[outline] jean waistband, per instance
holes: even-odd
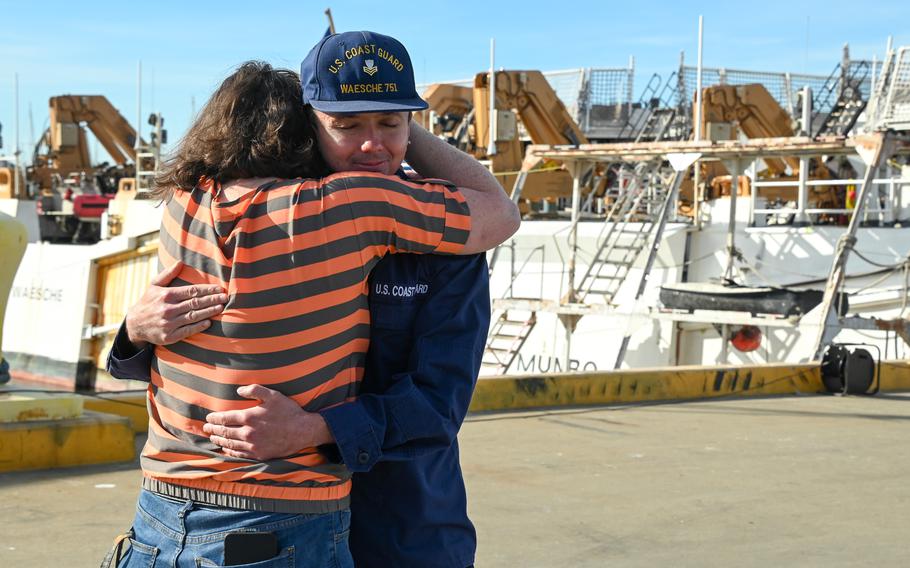
[[[241,510],[218,507],[158,494],[143,488],[140,493],[138,507],[138,522],[143,522],[164,536],[176,541],[186,540],[187,544],[221,541],[227,533],[254,527],[259,531],[278,531],[308,522],[325,514],[276,513],[270,512]]]

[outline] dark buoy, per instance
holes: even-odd
[[[843,394],[874,394],[878,392],[877,371],[876,361],[867,349],[860,348],[852,344],[831,344],[824,353],[821,365],[821,377],[827,392]],[[871,392],[869,391],[875,381],[877,387]]]

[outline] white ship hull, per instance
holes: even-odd
[[[110,342],[129,305],[136,300],[157,270],[157,256],[148,244],[156,242],[162,212],[152,201],[134,201],[129,204],[128,222],[122,235],[90,245],[50,244],[37,241],[37,219],[20,213],[30,207],[34,217],[34,202],[18,202],[14,200],[0,200],[0,209],[14,214],[18,208],[21,220],[30,228],[27,249],[14,279],[3,323],[3,352],[10,365],[13,376],[43,382],[89,387],[96,384],[97,368],[103,368]]]
[[[681,282],[717,282],[728,261],[725,248],[729,199],[720,199],[709,203],[709,218],[725,220],[694,231],[689,224],[668,224],[643,296],[636,302],[635,297],[646,258],[641,254],[610,305],[580,318],[570,338],[556,313],[539,310],[536,315],[537,322],[507,373],[514,374],[613,369],[623,336],[631,336],[621,368],[637,368],[691,365],[739,365],[778,362],[803,363],[813,358],[820,320],[818,307],[800,319],[756,316],[741,312],[679,314],[666,311],[658,300],[660,285]],[[743,206],[734,243],[755,270],[738,274],[740,284],[755,286],[802,284],[803,289],[824,289],[838,239],[847,228],[840,226],[793,227],[781,226],[747,228],[750,212]],[[569,257],[569,221],[525,221],[515,238],[516,268],[532,257],[512,283],[512,298],[538,298],[556,305],[568,290],[566,262]],[[848,279],[846,292],[863,291],[851,297],[851,314],[888,320],[899,317],[906,292],[903,274],[899,270],[891,275]],[[910,254],[910,228],[894,227],[859,228],[856,251],[879,264],[895,264]],[[885,332],[844,329],[836,338],[838,342],[871,343],[893,358],[907,358],[910,348],[891,333],[886,345]],[[764,336],[760,348],[747,353],[735,350],[714,327],[726,321],[731,329],[746,324],[759,326]],[[591,260],[602,223],[582,222],[579,226],[577,285]],[[510,297],[510,252],[502,252],[494,265],[491,293],[494,298]],[[847,265],[848,276],[878,270],[854,254]],[[589,295],[585,303],[597,305],[598,299]]]
[[[661,284],[716,281],[726,265],[725,239],[728,199],[708,202],[708,218],[725,220],[694,231],[690,224],[669,223],[642,298],[633,301],[646,261],[640,254],[610,305],[592,295],[585,300],[591,306],[570,335],[555,311],[538,310],[536,324],[507,372],[512,375],[613,369],[623,336],[630,335],[628,350],[621,366],[627,368],[808,361],[812,358],[819,324],[817,309],[798,321],[740,313],[712,314],[667,313],[657,300]],[[88,246],[30,243],[15,279],[4,323],[3,349],[15,376],[50,377],[81,385],[103,385],[107,378],[96,370],[102,368],[113,336],[128,307],[139,296],[158,267],[154,249],[161,210],[148,202],[136,202],[124,235]],[[787,226],[746,228],[750,212],[743,206],[734,242],[756,271],[740,274],[742,284],[760,286],[817,280],[803,287],[822,289],[831,265],[835,244],[845,227],[831,226],[800,228]],[[525,221],[517,235],[497,255],[491,282],[491,298],[513,297],[538,300],[552,307],[569,291],[567,273],[569,221]],[[898,318],[906,292],[901,271],[883,279],[879,276],[848,280],[847,292],[874,285],[851,299],[851,310],[866,317]],[[881,264],[892,264],[908,255],[910,227],[860,228],[856,250]],[[718,327],[726,320],[730,329],[750,322],[763,332],[762,346],[748,354],[738,351],[719,335]],[[882,332],[844,330],[837,341],[875,344],[892,359],[908,356],[907,346]],[[591,259],[603,221],[586,221],[579,224],[577,284]],[[858,274],[875,269],[855,255],[849,261],[848,274]]]

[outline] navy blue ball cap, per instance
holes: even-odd
[[[303,92],[303,102],[320,111],[334,113],[351,113],[425,110],[429,106],[416,92],[413,69],[409,55],[402,44],[394,38],[369,31],[360,31],[335,34],[325,37],[313,48],[302,62],[300,75]]]

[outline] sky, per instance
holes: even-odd
[[[137,66],[142,62],[142,131],[146,139],[150,128],[144,121],[152,111],[163,113],[171,149],[217,85],[240,63],[251,58],[294,69],[328,28],[324,9],[331,7],[337,31],[368,29],[397,37],[410,52],[418,84],[468,78],[489,67],[490,38],[496,38],[496,68],[548,70],[627,67],[631,56],[635,56],[635,98],[653,72],[665,77],[677,68],[681,51],[690,65],[696,62],[699,14],[704,16],[704,66],[828,75],[839,61],[844,43],[849,43],[853,59],[882,58],[889,34],[896,45],[910,45],[910,1],[879,0],[858,3],[839,0],[730,2],[649,1],[565,0],[560,2],[468,0],[424,1],[304,0],[299,2],[211,0],[142,2],[0,0],[4,24],[0,36],[0,120],[3,142],[0,155],[12,153],[15,147],[15,79],[18,75],[19,109],[19,145],[27,162],[34,141],[47,128],[47,98],[64,94],[104,94],[135,127],[137,112]],[[108,159],[102,152],[97,161]]]

